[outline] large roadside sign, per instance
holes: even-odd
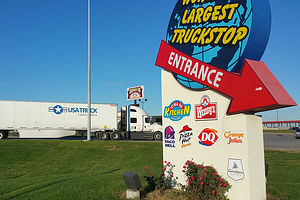
[[[237,200],[244,199],[266,199],[264,151],[262,125],[262,118],[254,114],[259,112],[297,105],[261,59],[268,43],[271,25],[271,12],[268,0],[178,0],[171,16],[167,31],[167,36],[161,43],[155,65],[162,67],[162,113],[165,132],[163,140],[163,150],[164,160],[173,163],[174,181],[183,184],[188,184],[181,167],[188,160],[193,160],[198,163],[214,166],[222,176],[227,178],[232,187],[228,194],[229,199]]]

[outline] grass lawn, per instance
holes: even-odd
[[[161,167],[160,160],[162,160],[162,144],[154,142],[100,141],[86,142],[82,141],[60,140],[16,140],[12,139],[0,141],[0,200],[11,199],[75,199],[118,199],[118,194],[126,189],[122,176],[125,171],[134,171],[138,173],[143,185],[146,185],[142,176],[146,165],[158,171]],[[269,193],[276,197],[283,199],[297,199],[300,195],[300,152],[296,153],[291,153],[275,151],[266,151],[266,159],[270,166],[268,186]]]

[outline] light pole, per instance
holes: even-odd
[[[87,128],[87,141],[90,141],[91,139],[91,13],[90,9],[91,7],[90,0],[88,0],[88,111]]]

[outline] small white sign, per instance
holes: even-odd
[[[229,158],[228,161],[227,173],[228,177],[229,177],[235,181],[238,181],[244,179],[245,175],[244,176],[244,171],[242,161],[243,160],[239,159]]]

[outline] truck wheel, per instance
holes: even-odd
[[[95,137],[98,139],[100,139],[100,133],[99,132],[95,132]]]
[[[154,137],[155,140],[160,141],[162,140],[162,133],[160,132],[155,132]]]
[[[120,138],[120,134],[118,133],[112,133],[111,136],[112,139],[115,140],[119,140]]]
[[[4,139],[8,136],[7,135],[4,131],[0,131],[0,140],[3,139]]]
[[[103,140],[108,140],[109,138],[109,134],[105,132],[102,132],[100,135],[100,139]]]

